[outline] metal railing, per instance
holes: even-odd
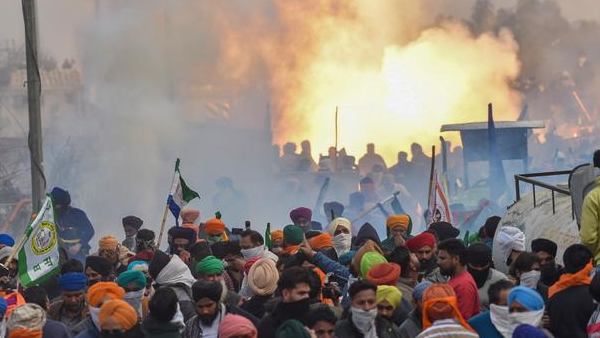
[[[565,171],[541,172],[536,173],[522,174],[514,176],[515,181],[515,185],[516,201],[518,202],[521,198],[520,186],[520,182],[528,183],[532,185],[534,209],[537,205],[536,196],[536,186],[551,190],[552,198],[552,205],[553,215],[556,212],[555,207],[555,193],[558,193],[570,196],[571,194],[570,190],[566,189],[532,178],[533,177],[544,177],[553,176],[568,175],[572,173],[569,169]],[[572,215],[574,218],[573,209],[572,209]]]

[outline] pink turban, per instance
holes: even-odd
[[[295,209],[290,212],[290,218],[294,223],[300,218],[304,218],[310,221],[311,221],[312,217],[312,211],[308,208],[304,207],[300,207]]]
[[[218,336],[221,338],[229,338],[237,336],[243,336],[248,335],[253,338],[257,338],[257,330],[253,324],[249,320],[244,317],[238,315],[232,314],[227,314],[221,322],[219,326]]]

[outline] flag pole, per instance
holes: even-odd
[[[34,218],[32,214],[32,219],[31,219],[23,235],[17,244],[17,245],[13,246],[13,248],[10,254],[7,258],[7,259],[3,265],[4,268],[8,269],[9,264],[11,263],[14,258],[21,249],[25,242],[27,238],[27,234],[29,227],[29,226],[35,219],[38,215],[42,214],[41,209],[37,214],[36,213]],[[44,201],[41,207],[42,208],[46,205],[45,201]]]
[[[164,232],[167,217],[169,209],[169,205],[168,201],[167,201],[163,215],[163,217],[159,234],[158,240],[156,244],[157,249],[160,249],[160,244],[161,246],[162,239]],[[179,168],[179,161],[180,163],[179,157],[176,161],[175,168],[171,182],[171,186],[172,186],[175,179],[176,174]]]
[[[334,171],[337,171],[338,169],[338,107],[336,104],[335,117],[335,152],[336,152],[334,160]]]
[[[430,175],[428,193],[428,206],[430,205],[431,201],[431,195],[432,189],[435,189],[435,187],[433,187],[433,181],[435,166],[435,145],[433,145],[432,148],[431,166],[430,171]]]

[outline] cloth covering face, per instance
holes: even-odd
[[[181,283],[189,287],[193,285],[196,280],[187,266],[177,255],[173,255],[170,260],[167,264],[158,274],[155,280],[156,283],[163,286],[176,284]]]

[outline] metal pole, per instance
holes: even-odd
[[[27,69],[28,110],[29,112],[29,129],[28,142],[30,154],[31,166],[32,198],[32,210],[36,211],[41,208],[45,190],[45,179],[43,170],[42,131],[40,107],[41,84],[38,63],[37,19],[36,10],[36,4],[35,0],[22,0],[22,5],[25,30],[26,59]]]
[[[338,171],[338,106],[336,106],[335,115],[335,149],[336,155],[334,159],[334,171]]]

